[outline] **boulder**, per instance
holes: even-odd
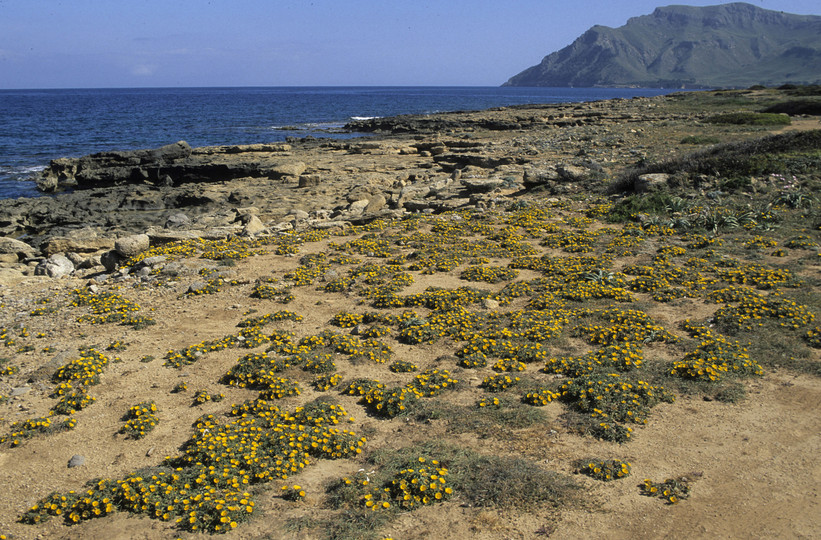
[[[363,213],[369,202],[367,199],[363,199],[350,203],[346,211],[354,215],[358,215]]]
[[[191,219],[185,214],[181,212],[175,212],[168,216],[165,223],[164,227],[167,229],[180,229],[187,228],[191,223]]]
[[[0,286],[11,286],[15,285],[19,283],[25,279],[25,275],[19,270],[11,268],[0,268]]]
[[[549,166],[547,167],[530,167],[525,169],[523,179],[525,186],[530,187],[547,184],[557,181],[559,178],[559,174],[555,167]]]
[[[483,193],[492,191],[496,189],[501,188],[505,185],[505,180],[495,178],[493,179],[485,179],[473,178],[471,179],[462,179],[461,182],[471,193]]]
[[[31,245],[16,239],[4,237],[0,237],[0,254],[13,254],[18,256],[18,258],[24,258],[33,256],[36,251]]]
[[[265,230],[267,228],[257,215],[250,214],[246,214],[247,218],[243,220],[244,225],[240,235],[249,236],[257,234]]]
[[[118,239],[115,241],[114,250],[120,255],[125,258],[129,258],[137,255],[149,249],[150,245],[150,240],[148,234],[137,234]]]
[[[92,253],[107,249],[113,248],[114,244],[113,240],[106,238],[98,238],[96,234],[85,237],[53,237],[47,240],[41,247],[43,254],[49,256],[56,253]]]
[[[429,186],[423,185],[411,185],[402,188],[399,194],[398,201],[398,205],[403,205],[408,202],[413,200],[422,198],[428,195],[430,191]]]
[[[74,264],[66,256],[59,254],[55,254],[38,264],[35,268],[35,275],[48,275],[49,277],[56,278],[67,276],[73,273],[75,269]]]
[[[291,162],[282,162],[271,165],[268,169],[268,176],[272,178],[293,177],[299,177],[307,168],[306,163],[299,161],[293,161]]]
[[[589,176],[589,171],[585,168],[573,165],[566,164],[562,164],[557,167],[557,172],[560,180],[571,182],[586,180]]]
[[[383,210],[387,204],[387,200],[380,192],[370,197],[367,205],[364,210],[364,214],[371,214],[379,212]]]
[[[445,190],[454,184],[454,180],[459,178],[461,173],[457,169],[451,177],[449,177],[435,181],[430,185],[429,189],[432,194],[437,195],[441,192]]]
[[[77,454],[72,456],[68,462],[67,467],[69,468],[73,468],[77,467],[84,466],[86,462],[86,458],[82,455]]]
[[[634,182],[634,189],[636,193],[644,193],[656,191],[667,186],[671,175],[664,173],[651,173],[640,175]]]
[[[322,180],[321,176],[314,174],[309,175],[300,175],[298,182],[298,187],[302,188],[311,187],[315,187],[321,184]]]
[[[119,253],[115,250],[111,250],[104,253],[100,256],[100,264],[104,267],[107,272],[112,272],[116,270],[119,266],[126,258]]]
[[[143,163],[148,163],[152,164],[160,162],[166,162],[188,158],[192,153],[192,149],[186,141],[180,141],[147,151],[146,155],[140,157]]]

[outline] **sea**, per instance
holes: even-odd
[[[152,148],[183,140],[194,146],[247,144],[283,141],[288,137],[311,137],[350,138],[366,134],[344,132],[343,126],[352,119],[400,115],[475,110],[514,105],[593,101],[605,99],[660,95],[673,91],[668,89],[606,88],[439,87],[242,87],[234,88],[44,89],[20,90],[0,90],[0,199],[40,196],[33,179],[53,158],[76,157],[103,151]]]

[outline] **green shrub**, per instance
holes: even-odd
[[[789,125],[791,121],[788,115],[771,113],[739,112],[724,113],[713,115],[705,119],[705,122],[717,124],[751,125],[764,126]]]

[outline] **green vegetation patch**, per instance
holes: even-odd
[[[760,126],[772,126],[789,125],[791,121],[788,115],[772,113],[738,112],[724,113],[713,115],[705,119],[705,122],[717,124],[751,125]]]

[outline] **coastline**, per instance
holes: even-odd
[[[495,87],[254,87],[250,88],[194,88],[35,90],[0,91],[0,116],[4,117],[7,133],[0,140],[0,198],[16,196],[19,178],[31,167],[46,167],[50,159],[82,156],[98,152],[153,148],[185,139],[193,147],[283,142],[289,137],[303,138],[307,136],[343,138],[351,135],[338,132],[340,127],[357,116],[391,116],[410,113],[423,114],[456,110],[481,110],[496,106],[526,103],[570,102],[661,93],[657,90],[593,89],[503,89]]]
[[[25,238],[42,245],[49,237],[76,233],[76,229],[93,228],[95,234],[111,237],[163,227],[167,217],[180,211],[188,213],[200,229],[229,226],[233,217],[226,208],[254,207],[265,222],[281,222],[292,212],[320,213],[324,218],[363,220],[339,204],[349,205],[358,185],[385,198],[383,209],[404,212],[425,210],[425,204],[415,203],[406,209],[407,192],[429,190],[432,183],[444,181],[450,186],[439,200],[453,199],[445,206],[455,209],[469,204],[472,193],[451,176],[467,167],[478,167],[476,177],[493,180],[500,178],[522,189],[525,165],[545,159],[582,162],[572,141],[621,122],[653,122],[655,117],[640,110],[657,98],[506,107],[481,111],[366,119],[349,123],[345,128],[362,133],[370,132],[367,140],[336,140],[311,137],[266,145],[241,145],[196,148],[198,163],[219,166],[230,182],[220,180],[219,171],[211,176],[217,181],[162,183],[141,171],[141,181],[119,180],[93,190],[68,186],[74,191],[33,199],[0,200],[0,207],[8,218],[0,226],[0,234]],[[540,148],[532,158],[513,148],[510,135],[529,129],[531,139],[542,137],[555,141],[544,153]],[[628,143],[617,143],[618,148],[606,155],[608,169],[622,166],[632,158]],[[55,160],[76,165],[80,158]],[[50,173],[55,177],[66,174],[65,170]],[[86,157],[86,167],[95,161]]]

